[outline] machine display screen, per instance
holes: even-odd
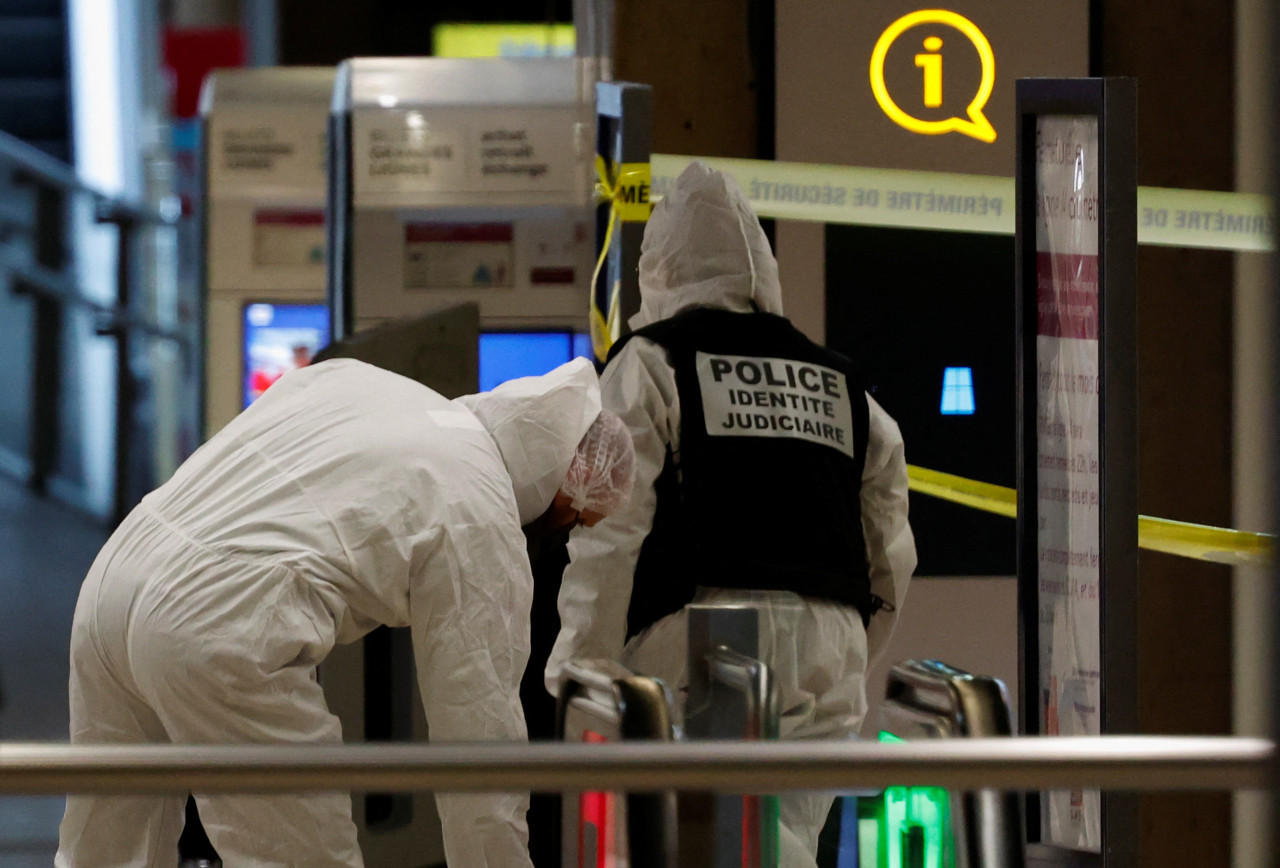
[[[566,331],[554,332],[492,332],[481,334],[479,342],[479,389],[486,392],[509,379],[543,374],[576,357],[593,358],[590,335]]]
[[[246,407],[278,379],[290,370],[309,364],[315,353],[329,342],[330,326],[328,305],[321,303],[258,303],[245,304],[243,311],[242,327],[243,341],[243,406]]]

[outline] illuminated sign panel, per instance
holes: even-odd
[[[909,169],[1009,176],[1014,173],[1014,83],[1018,78],[1084,76],[1088,74],[1089,0],[958,0],[937,6],[901,0],[875,0],[838,4],[802,0],[778,5],[778,97],[777,156],[783,160],[891,169]]]
[[[575,53],[575,30],[573,24],[481,23],[445,23],[434,26],[432,33],[433,55],[439,57],[573,57]]]

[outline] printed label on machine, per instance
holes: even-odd
[[[855,447],[850,398],[845,377],[839,372],[824,366],[787,359],[722,355],[697,352],[696,367],[708,436],[793,437],[832,447],[851,457]]]
[[[357,168],[355,193],[357,204],[375,204],[361,199],[370,193],[420,193],[553,192],[573,190],[582,179],[575,146],[578,115],[571,109],[490,109],[433,107],[429,109],[391,109],[356,113],[353,120],[353,157]]]
[[[472,172],[469,180],[478,191],[567,190],[573,188],[578,161],[575,154],[576,116],[573,110],[524,110],[496,113],[486,118],[477,118],[471,125]]]
[[[511,223],[409,223],[404,226],[404,288],[409,289],[431,289],[509,287],[514,286],[514,231]]]
[[[325,262],[326,232],[324,211],[319,209],[256,209],[254,213],[254,264],[258,266],[323,266]]]
[[[224,109],[210,119],[209,133],[211,146],[210,187],[219,196],[237,195],[267,188],[294,190],[322,198],[327,181],[326,168],[327,147],[326,138],[327,111],[281,107],[269,111]]]
[[[401,123],[382,123],[358,132],[356,152],[370,185],[395,188],[447,188],[461,178],[464,166],[462,135],[458,130],[428,127],[420,112],[410,112],[390,118]]]
[[[531,220],[521,224],[521,247],[529,268],[528,280],[531,285],[564,285],[573,284],[579,268],[589,272],[589,259],[594,239],[585,221],[549,220]]]

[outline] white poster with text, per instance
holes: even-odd
[[[1038,514],[1039,688],[1040,731],[1047,735],[1080,736],[1101,734],[1100,516],[1100,393],[1098,242],[1098,127],[1093,116],[1046,116],[1038,119],[1036,134],[1037,412],[1036,499]],[[1047,843],[1098,853],[1101,846],[1101,799],[1098,790],[1077,789],[1044,793],[1041,838]]]

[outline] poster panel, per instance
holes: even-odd
[[[1092,736],[1101,735],[1100,502],[1100,436],[1098,120],[1094,115],[1037,117],[1035,157],[1036,269],[1036,479],[1039,639],[1039,731],[1046,735]],[[1077,789],[1044,793],[1040,827],[1043,842],[1099,853],[1102,841],[1100,791]]]

